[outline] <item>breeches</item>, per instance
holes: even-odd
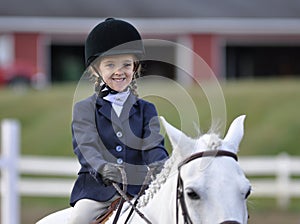
[[[101,214],[102,214],[106,211],[110,204],[120,196],[117,195],[108,201],[104,202],[99,202],[94,200],[88,199],[82,199],[76,202],[70,218],[68,222],[68,224],[89,224],[94,220]]]

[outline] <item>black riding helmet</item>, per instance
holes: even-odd
[[[96,58],[100,56],[104,56],[120,54],[133,54],[139,59],[143,56],[145,52],[141,37],[139,33],[136,28],[127,22],[113,18],[109,18],[104,21],[98,24],[89,34],[86,40],[85,45],[85,60],[86,66],[89,66]]]

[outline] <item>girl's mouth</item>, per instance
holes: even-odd
[[[121,82],[126,80],[126,78],[112,78],[112,80],[117,82]]]

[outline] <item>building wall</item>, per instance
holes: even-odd
[[[170,24],[170,20],[160,21],[161,27],[154,27],[150,20],[137,20],[132,22],[140,27],[143,36],[169,40],[181,44],[185,44],[193,53],[184,52],[179,47],[169,46],[169,51],[172,55],[171,57],[175,65],[182,63],[187,66],[188,73],[192,73],[195,79],[207,78],[207,75],[213,74],[220,78],[232,78],[255,77],[256,69],[251,75],[251,63],[258,60],[251,58],[260,55],[269,55],[266,48],[258,53],[248,54],[244,51],[240,53],[240,49],[251,48],[258,50],[258,47],[267,46],[277,47],[288,46],[282,53],[274,56],[280,58],[284,54],[290,56],[283,59],[287,62],[282,65],[280,72],[274,71],[282,76],[285,70],[292,75],[299,75],[297,63],[300,64],[298,55],[300,55],[298,46],[300,46],[300,31],[295,30],[299,25],[294,21],[274,24],[270,21],[261,20],[262,22],[251,20],[244,21],[239,21],[239,23],[229,20],[212,21],[204,20],[194,20],[190,21],[182,20]],[[45,73],[50,76],[52,71],[49,68],[57,66],[51,56],[51,47],[56,46],[70,46],[76,39],[76,44],[74,45],[83,47],[85,38],[92,24],[99,21],[99,18],[92,23],[87,20],[74,21],[74,19],[69,21],[72,24],[82,24],[79,26],[68,26],[68,21],[64,20],[65,23],[58,23],[58,20],[43,20],[48,23],[35,27],[19,27],[17,32],[6,31],[2,31],[2,33],[13,37],[14,43],[13,42],[14,51],[12,55],[15,61],[24,61],[27,63],[32,64],[36,71],[40,71]],[[170,70],[166,69],[167,73],[174,72],[175,74],[167,74],[168,77],[178,79],[180,82],[191,83],[188,79],[182,79],[179,69]],[[269,60],[269,58],[261,56],[258,61]],[[154,49],[164,49],[160,46],[153,46]],[[199,57],[205,61],[199,64]],[[203,63],[208,64],[204,71]],[[62,26],[70,28],[64,30]],[[164,28],[165,24],[169,26]],[[48,42],[45,44],[45,38]]]
[[[220,47],[218,43],[218,37],[217,35],[209,34],[193,34],[191,36],[193,43],[193,51],[203,59],[212,70],[212,72],[216,75],[214,76],[220,77],[220,69],[219,65],[220,55]],[[194,63],[194,76],[196,79],[203,78],[209,74],[202,72],[201,74],[201,70],[197,64],[198,63]]]

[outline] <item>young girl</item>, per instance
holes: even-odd
[[[79,173],[71,194],[70,204],[74,207],[69,224],[87,224],[92,222],[97,216],[105,211],[112,201],[120,197],[112,183],[118,183],[121,188],[125,188],[127,195],[136,196],[139,192],[147,171],[147,166],[154,164],[161,164],[168,156],[164,147],[163,138],[159,133],[160,129],[155,106],[151,103],[137,97],[135,80],[140,70],[139,59],[144,55],[144,48],[140,34],[133,26],[125,21],[109,18],[95,27],[88,35],[85,46],[85,55],[87,71],[95,76],[96,94],[75,104],[73,111],[72,130],[74,151],[81,165]]]

